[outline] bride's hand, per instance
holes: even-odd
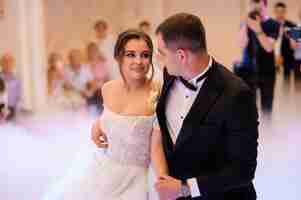
[[[92,128],[91,133],[92,131],[91,136],[91,138],[94,143],[100,148],[107,148],[108,146],[107,139],[106,135],[102,132],[101,127],[99,120],[96,120],[93,125]]]

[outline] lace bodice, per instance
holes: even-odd
[[[109,146],[106,154],[112,159],[122,164],[133,165],[137,165],[145,167],[149,166],[150,158],[150,149],[151,135],[153,124],[155,118],[153,114],[153,116],[131,116],[123,115],[113,112],[105,106],[101,118],[101,122],[103,131],[106,135],[108,139]]]

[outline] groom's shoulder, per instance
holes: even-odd
[[[219,80],[225,89],[228,90],[235,92],[236,91],[244,91],[251,90],[247,84],[239,77],[232,72],[229,68],[219,63],[216,63],[216,70],[219,76]]]

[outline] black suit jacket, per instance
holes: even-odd
[[[167,127],[165,110],[166,108],[166,102],[170,89],[175,81],[175,77],[171,76],[164,69],[164,82],[161,96],[158,103],[156,112],[162,133],[163,142],[163,146],[169,169],[170,175],[181,180],[192,178],[197,178],[197,180],[201,196],[193,199],[200,200],[252,200],[256,199],[256,194],[252,182],[257,164],[256,159],[257,159],[258,117],[255,98],[254,94],[244,82],[221,65],[214,61],[207,78],[199,92],[189,112],[185,118],[175,145],[173,143]]]

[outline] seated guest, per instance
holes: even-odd
[[[4,122],[8,114],[7,103],[7,92],[6,94],[4,79],[3,81],[0,77],[0,124]]]
[[[97,44],[93,42],[90,42],[87,47],[88,67],[89,67],[91,72],[92,72],[92,79],[88,84],[88,89],[90,94],[88,98],[88,105],[97,105],[97,109],[98,111],[102,110],[102,100],[101,89],[104,83],[110,80],[110,74],[108,69],[107,66],[106,60],[104,56],[100,51]]]
[[[138,26],[139,26],[139,30],[140,30],[145,33],[151,36],[153,35],[151,28],[151,23],[148,21],[144,20],[140,22]]]
[[[47,73],[48,89],[48,94],[51,96],[56,96],[57,93],[61,93],[64,88],[64,68],[63,59],[61,55],[56,53],[51,53],[48,60],[48,69]]]
[[[93,79],[92,76],[90,69],[86,65],[82,64],[82,55],[79,49],[74,49],[70,51],[69,58],[69,64],[66,68],[65,71],[65,81],[66,88],[69,92],[70,98],[74,105],[75,104],[80,105],[85,104],[87,99],[89,96],[88,83]]]
[[[96,42],[100,51],[102,52],[107,61],[107,62],[110,66],[109,71],[111,79],[114,79],[119,78],[119,69],[117,63],[114,58],[114,48],[116,39],[113,33],[109,23],[102,19],[99,20],[98,19],[94,25],[94,29],[96,38]]]
[[[8,98],[8,108],[10,112],[8,117],[8,120],[14,119],[17,107],[20,101],[21,93],[21,84],[19,80],[17,78],[14,73],[15,66],[15,62],[14,58],[11,54],[7,53],[2,56],[1,60],[2,72],[0,73],[0,77],[4,80],[6,87]]]
[[[57,53],[51,53],[48,60],[47,80],[48,84],[48,94],[50,102],[48,103],[53,103],[57,106],[66,108],[70,105],[70,101],[67,97],[66,90],[65,88],[67,87],[66,85],[64,67],[64,63],[63,59],[61,55]]]

